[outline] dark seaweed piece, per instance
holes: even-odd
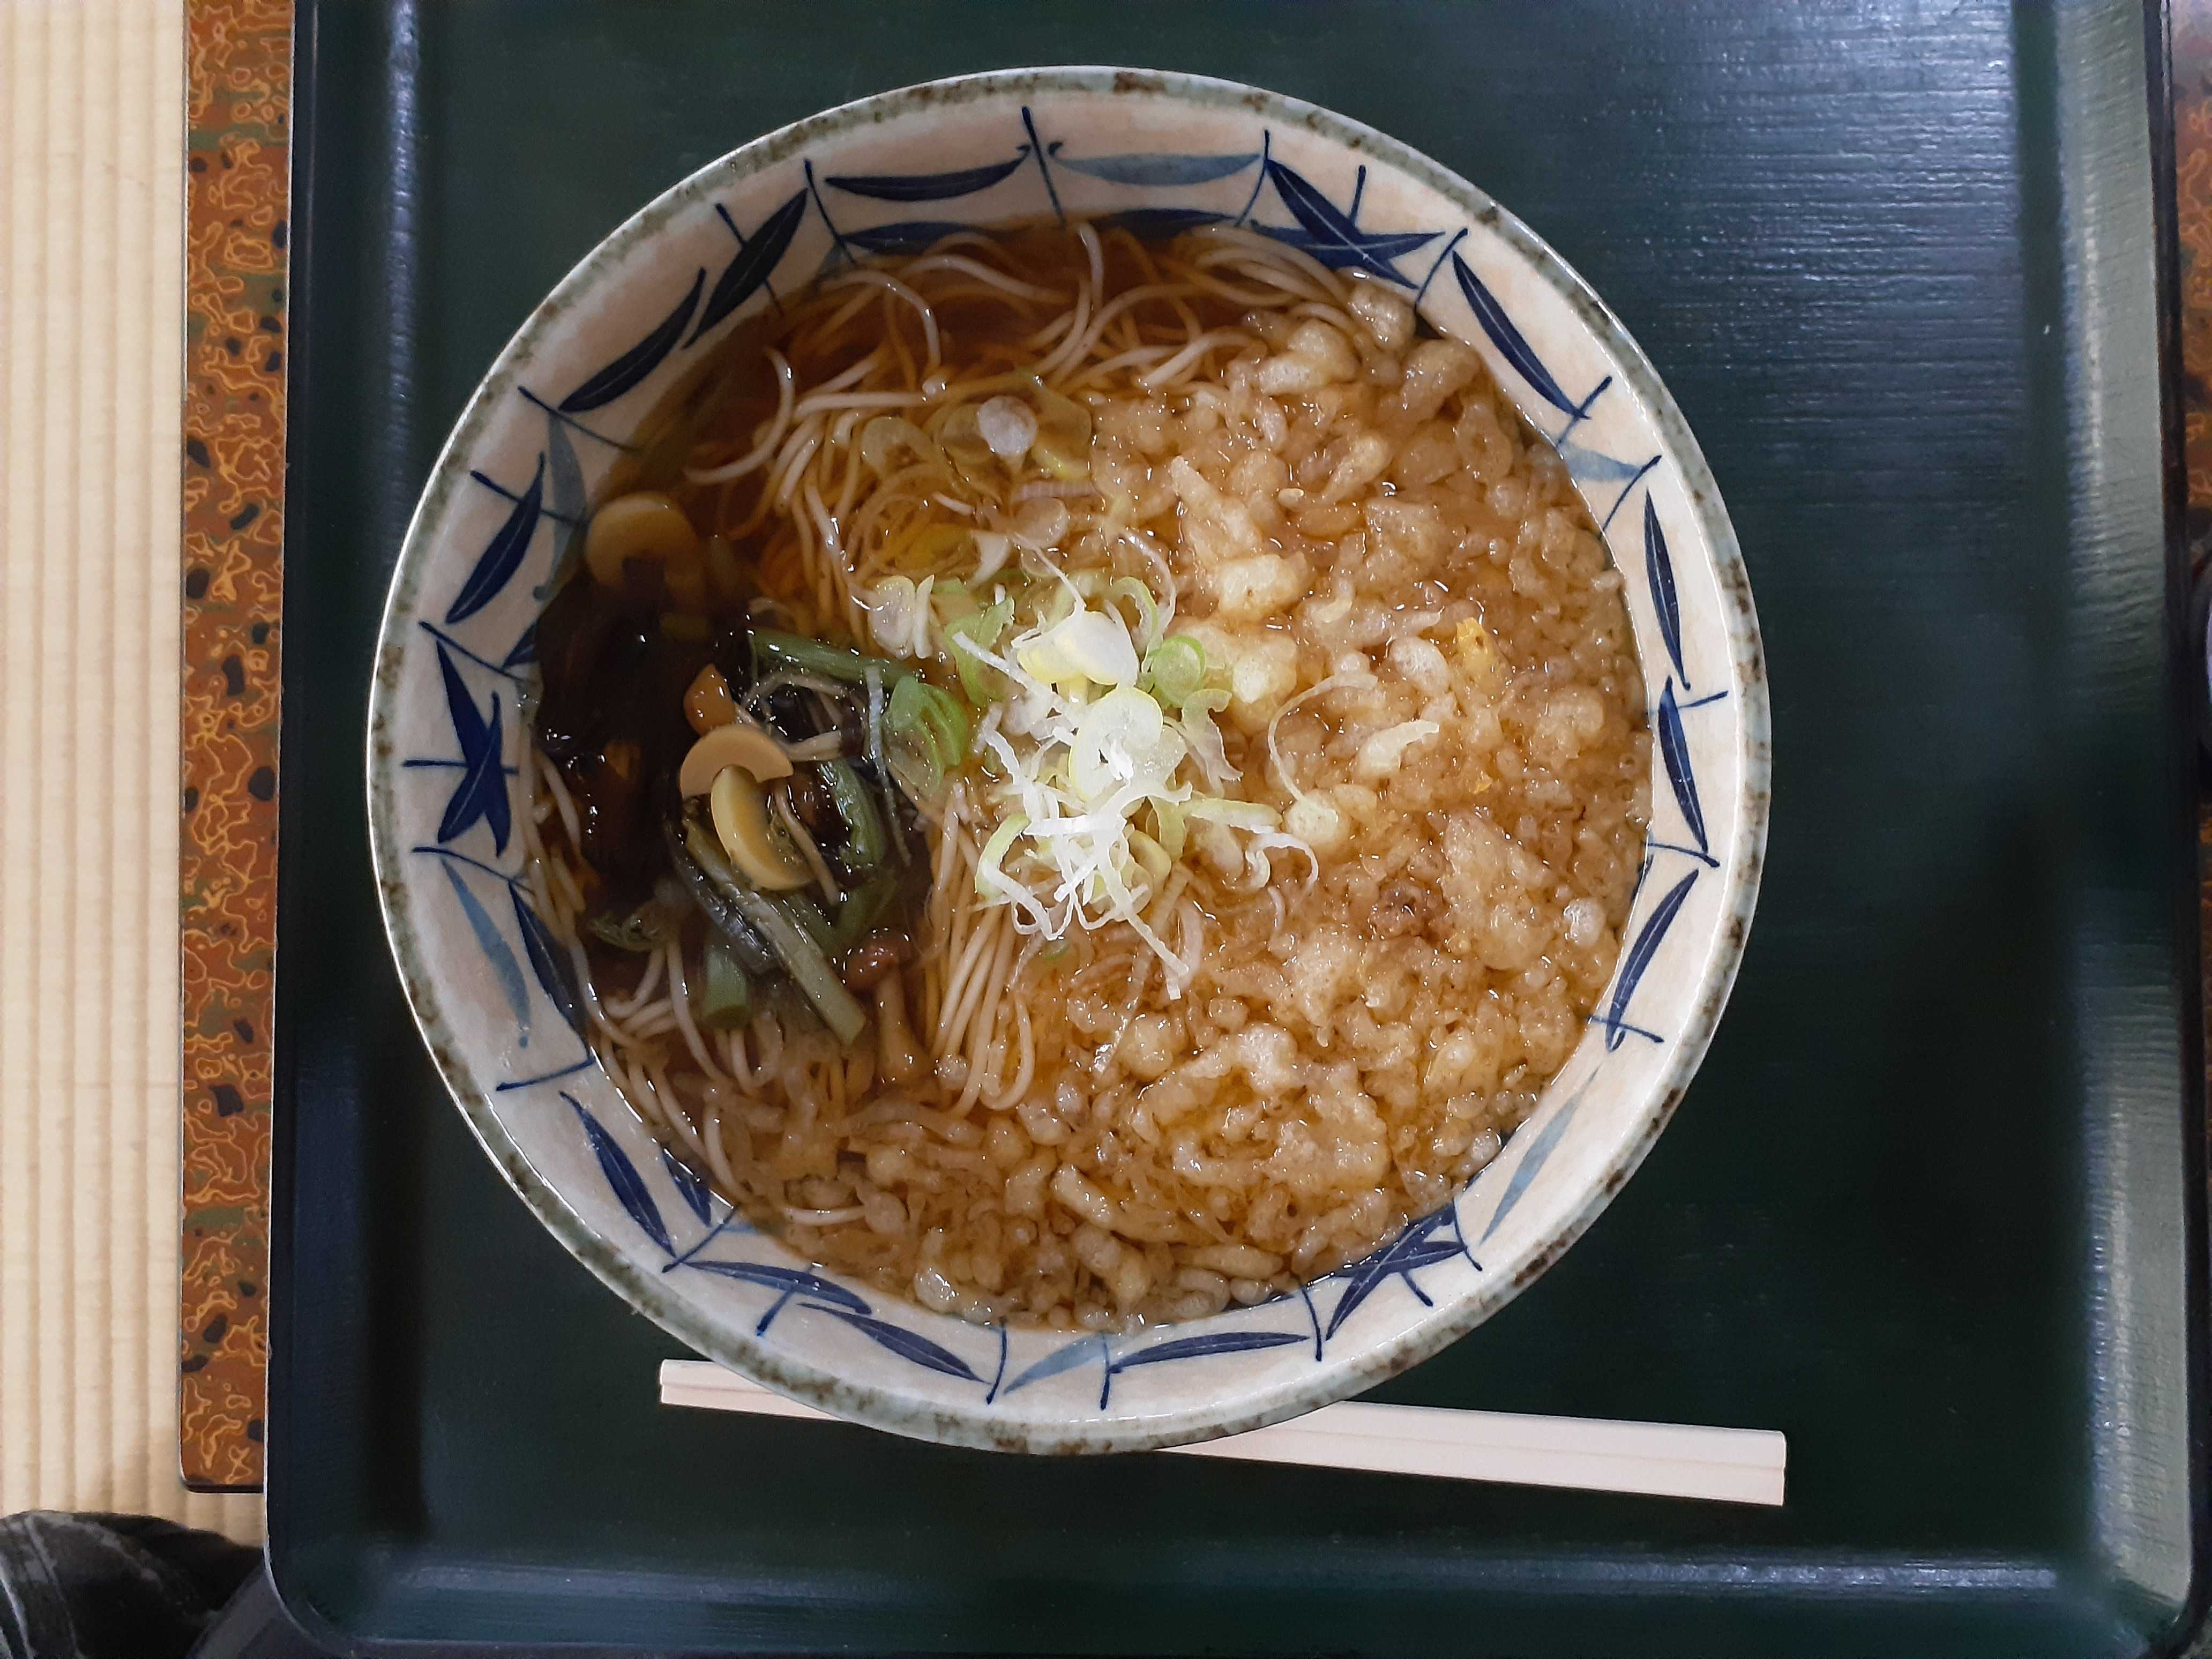
[[[618,594],[623,609],[635,617],[656,617],[662,610],[665,595],[666,572],[665,564],[658,559],[627,559],[622,566],[623,582]]]
[[[830,844],[828,834],[837,823],[820,781],[813,767],[799,767],[781,785],[793,813],[822,849],[828,850]]]
[[[718,623],[709,641],[709,658],[724,677],[733,695],[742,696],[752,683],[753,655],[750,629],[743,621],[726,621]]]
[[[595,594],[588,579],[566,582],[548,603],[536,626],[535,647],[542,673],[538,715],[539,746],[557,763],[580,759],[598,748],[605,728],[605,712],[597,699],[597,687],[603,678],[618,679],[634,672],[647,647],[645,631]]]
[[[680,818],[663,818],[663,840],[672,865],[685,888],[713,927],[733,946],[741,964],[752,975],[770,975],[781,973],[781,964],[773,949],[747,919],[736,901],[738,884],[709,830],[702,830],[696,814],[688,811]]]
[[[623,888],[648,876],[650,843],[638,833],[645,825],[645,801],[649,778],[641,746],[634,741],[612,738],[597,753],[562,769],[581,821],[583,857],[594,869]]]
[[[762,711],[769,725],[785,742],[798,743],[821,733],[823,727],[820,706],[813,694],[799,687],[787,687],[771,691],[763,702]]]

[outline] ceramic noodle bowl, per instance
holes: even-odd
[[[484,1149],[538,1217],[612,1291],[701,1352],[815,1406],[888,1430],[951,1443],[1039,1453],[1143,1449],[1239,1431],[1350,1395],[1436,1352],[1527,1288],[1593,1220],[1643,1158],[1682,1096],[1720,1018],[1751,921],[1763,848],[1768,787],[1767,708],[1757,627],[1741,556],[1711,477],[1673,399],[1613,313],[1536,236],[1472,185],[1374,131],[1291,99],[1200,77],[1076,68],[976,76],[880,95],[802,122],[741,148],[675,186],[612,233],[534,312],[484,378],[438,462],[405,541],[382,624],[371,712],[368,796],[384,914],[407,994],[442,1076]],[[590,1055],[568,953],[532,906],[518,826],[530,808],[521,768],[536,620],[601,484],[639,422],[732,329],[838,261],[921,251],[949,232],[1054,218],[1108,219],[1153,238],[1211,223],[1247,227],[1404,295],[1434,328],[1476,347],[1506,397],[1557,450],[1618,566],[1644,677],[1652,763],[1648,847],[1612,982],[1534,1111],[1463,1192],[1366,1257],[1276,1299],[1125,1335],[973,1324],[823,1269],[744,1221],[657,1143]]]

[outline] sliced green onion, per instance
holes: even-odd
[[[1188,817],[1219,823],[1234,829],[1258,831],[1271,830],[1279,826],[1280,816],[1273,808],[1263,803],[1200,795],[1185,804],[1183,811]]]
[[[1157,892],[1164,887],[1174,866],[1174,859],[1157,840],[1141,831],[1133,828],[1127,831],[1128,845],[1139,866],[1143,869],[1153,891]]]
[[[1229,706],[1231,696],[1225,690],[1213,689],[1197,691],[1182,702],[1179,727],[1211,786],[1218,788],[1238,775],[1228,762],[1224,740],[1212,717]]]
[[[795,905],[787,902],[789,896],[772,896],[742,889],[733,897],[748,921],[764,937],[794,982],[842,1042],[851,1043],[866,1026],[866,1013],[839,979],[823,949],[792,913],[802,906],[820,923],[819,913],[802,896]]]
[[[970,703],[980,708],[1004,696],[1003,677],[959,643],[964,640],[982,651],[995,651],[1000,636],[1012,620],[1013,607],[1012,599],[1003,597],[989,607],[957,618],[945,625],[948,649],[959,674],[963,691]]]
[[[1203,645],[1193,636],[1180,634],[1170,635],[1152,647],[1145,654],[1139,684],[1165,706],[1178,708],[1203,688],[1208,665]]]
[[[1091,471],[1092,417],[1090,409],[1045,386],[1040,378],[1033,377],[1033,395],[1037,405],[1038,431],[1028,455],[1049,477],[1065,483],[1089,478]]]
[[[773,668],[816,675],[855,685],[863,684],[871,671],[901,678],[912,676],[914,670],[904,664],[872,657],[800,635],[773,630],[757,630],[750,635],[756,653]]]
[[[889,776],[909,800],[924,803],[934,800],[945,785],[945,772],[919,744],[900,742],[888,751]]]
[[[896,793],[883,742],[884,690],[881,672],[872,666],[864,674],[866,694],[866,727],[867,759],[882,792],[892,848],[898,861],[905,865],[908,857],[905,836],[901,830]]]
[[[959,702],[948,693],[915,676],[901,678],[892,689],[885,714],[885,729],[890,737],[899,741],[923,767],[925,774],[934,773],[927,792],[932,796],[944,775],[957,769],[965,757],[969,740],[969,718]]]
[[[850,950],[877,927],[897,896],[900,883],[896,872],[888,868],[880,869],[860,887],[848,893],[840,905],[833,929],[832,945],[839,956]]]
[[[701,1024],[718,1030],[732,1030],[746,1025],[751,1018],[750,983],[730,943],[719,937],[709,937],[705,948],[703,980],[696,1018]]]
[[[789,891],[763,895],[818,947],[826,951],[831,947],[834,937],[832,924],[817,903],[805,891]]]
[[[866,787],[855,769],[845,761],[835,760],[820,764],[817,771],[846,830],[845,843],[837,854],[838,860],[851,874],[871,870],[882,864],[887,851],[884,823]]]
[[[1018,812],[1000,823],[985,843],[979,856],[975,886],[979,896],[988,899],[1004,896],[1000,883],[1012,884],[1011,878],[1003,875],[1002,861],[1016,838],[1029,828],[1030,818]]]
[[[1181,860],[1188,842],[1188,831],[1184,810],[1182,805],[1154,796],[1150,802],[1155,822],[1155,838],[1172,859]]]
[[[895,657],[926,656],[928,649],[927,634],[933,578],[926,577],[920,586],[906,576],[892,575],[877,582],[867,601],[868,631],[875,644]]]
[[[1126,597],[1134,604],[1138,613],[1137,641],[1140,648],[1148,652],[1158,642],[1160,611],[1151,592],[1143,581],[1133,576],[1122,576],[1114,580],[1105,591],[1108,603]]]
[[[964,403],[956,405],[933,421],[931,428],[938,444],[962,480],[972,487],[996,493],[1005,476],[1002,465],[981,433],[976,405]]]
[[[864,462],[880,479],[918,461],[926,465],[942,467],[945,460],[934,442],[918,427],[898,415],[884,415],[870,420],[860,429],[860,453]]]
[[[660,948],[674,934],[679,919],[657,899],[650,900],[626,915],[602,913],[590,916],[585,924],[591,933],[604,943],[626,951],[642,953]]]

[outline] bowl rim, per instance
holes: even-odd
[[[528,1208],[578,1261],[631,1306],[702,1354],[837,1416],[912,1437],[984,1449],[1054,1454],[1157,1449],[1247,1431],[1355,1395],[1430,1358],[1504,1307],[1585,1233],[1668,1127],[1705,1055],[1740,969],[1757,902],[1771,809],[1771,729],[1765,658],[1741,550],[1701,447],[1647,355],[1576,269],[1510,211],[1462,176],[1376,128],[1300,99],[1218,76],[1113,66],[1070,65],[984,70],[899,87],[836,106],[770,131],[707,162],[660,191],[605,235],[538,302],[484,373],[438,453],[402,541],[380,621],[368,712],[366,765],[371,854],[383,922],[416,1024],[445,1086],[482,1148]],[[1020,97],[1096,94],[1154,97],[1212,108],[1235,107],[1311,134],[1391,167],[1465,210],[1571,306],[1645,405],[1705,536],[1720,596],[1741,729],[1735,847],[1723,872],[1722,912],[1697,976],[1700,990],[1662,1076],[1649,1085],[1636,1134],[1613,1154],[1534,1254],[1512,1274],[1439,1299],[1434,1313],[1411,1328],[1291,1381],[1255,1389],[1227,1412],[1201,1403],[1135,1417],[1050,1426],[1009,1420],[848,1378],[718,1326],[605,1239],[529,1161],[492,1108],[448,1025],[407,910],[391,756],[400,666],[435,523],[507,389],[556,320],[666,219],[706,194],[749,179],[820,140],[919,109]]]

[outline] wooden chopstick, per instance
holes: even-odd
[[[1784,1503],[1787,1439],[1779,1431],[1567,1418],[1345,1401],[1264,1429],[1170,1449],[1188,1455],[1447,1478],[1771,1505]],[[836,1420],[708,1361],[666,1361],[659,1370],[660,1398],[663,1404],[819,1420]]]

